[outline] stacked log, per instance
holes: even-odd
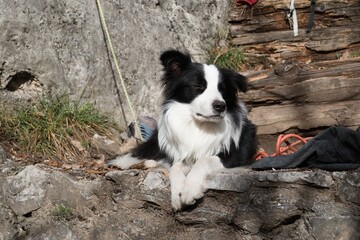
[[[290,129],[302,130],[320,128],[333,125],[349,126],[354,128],[360,124],[360,61],[356,62],[350,62],[352,61],[333,67],[308,70],[304,70],[294,64],[289,71],[278,72],[271,70],[266,70],[253,73],[248,75],[250,87],[248,92],[242,96],[247,105],[251,106],[250,117],[258,127],[258,134],[268,134],[284,132]],[[280,66],[285,65],[286,69],[287,64],[280,64]]]
[[[326,0],[316,2],[316,9],[314,23],[310,33],[306,33],[310,10],[310,0],[295,0],[295,6],[297,13],[299,29],[299,35],[295,37],[285,17],[289,7],[290,1],[260,0],[251,7],[244,5],[234,5],[230,12],[230,36],[232,45],[241,46],[246,54],[265,57],[274,64],[269,69],[247,73],[250,80],[250,87],[248,92],[242,97],[250,108],[250,116],[258,128],[259,134],[272,134],[284,132],[291,130],[306,130],[320,128],[335,125],[341,125],[355,128],[360,125],[360,4],[359,0],[334,1]]]
[[[306,28],[308,23],[310,11],[310,0],[296,0],[295,5],[298,21],[299,31],[299,35],[295,36],[289,26],[289,22],[286,18],[289,8],[289,0],[284,1],[270,0],[260,0],[250,8],[245,5],[239,6],[235,5],[230,12],[230,32],[232,44],[242,46],[245,52],[264,55],[276,62],[280,60],[292,59],[296,58],[299,63],[306,63],[327,60],[335,60],[348,53],[359,54],[360,50],[360,2],[357,0],[335,1],[329,0],[317,1],[315,11],[315,16],[313,26],[310,33],[306,33]]]

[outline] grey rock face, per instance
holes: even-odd
[[[50,173],[36,166],[30,165],[18,174],[14,176],[7,177],[4,182],[2,191],[4,198],[4,203],[12,209],[16,215],[25,215],[38,209],[45,204],[45,200],[49,200],[55,204],[65,203],[73,208],[86,214],[89,206],[84,207],[81,203],[90,201],[95,189],[100,186],[97,181],[83,181],[79,182],[74,180],[70,177],[62,173],[57,171]]]
[[[130,113],[123,92],[117,79],[116,73],[112,70],[102,28],[100,24],[96,1],[78,0],[53,1],[47,0],[30,0],[10,1],[0,0],[0,81],[0,87],[5,89],[0,92],[0,102],[34,99],[43,93],[68,93],[76,100],[82,95],[85,100],[96,103],[99,108],[119,122],[124,123],[125,118],[130,122]],[[158,81],[161,76],[161,67],[158,60],[161,52],[170,48],[187,49],[198,61],[203,59],[218,30],[222,28],[227,20],[228,1],[213,0],[209,1],[177,1],[173,0],[159,1],[138,1],[102,1],[106,20],[112,40],[132,102],[139,115],[148,115],[156,117],[160,91]]]
[[[21,232],[21,228],[19,228],[16,216],[11,210],[3,204],[0,203],[0,223],[1,221],[0,228],[0,239],[14,239],[21,234],[18,233]]]
[[[34,166],[29,166],[15,176],[8,177],[3,185],[3,191],[5,202],[17,215],[24,215],[35,210],[39,208],[43,205],[46,193],[45,190],[49,180],[49,174],[44,171],[42,171]]]
[[[0,145],[0,164],[2,164],[6,162],[7,158],[4,148]]]

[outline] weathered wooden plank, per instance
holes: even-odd
[[[360,63],[359,58],[354,58],[354,60],[351,59],[335,61],[330,61],[321,65],[321,69],[310,69],[320,65],[318,65],[319,63],[314,64],[309,66],[310,70],[306,71],[299,68],[295,66],[289,71],[281,75],[275,74],[274,70],[266,70],[258,72],[249,73],[246,75],[249,79],[249,90],[256,89],[267,88],[271,87],[289,85],[299,83],[299,82],[314,79],[328,77],[338,77],[355,78],[360,77]],[[333,62],[335,62],[339,65],[333,66]],[[339,63],[343,62],[343,64]]]
[[[290,30],[289,24],[285,17],[286,17],[286,12],[274,12],[272,13],[254,15],[250,18],[245,21],[239,22],[233,22],[230,27],[230,36],[235,37],[239,35],[250,33],[256,33],[273,31]],[[347,26],[348,25],[360,24],[360,6],[355,8],[348,7],[347,9],[335,9],[334,11],[328,12],[321,14],[317,14],[314,21],[314,28],[335,27]],[[297,11],[297,15],[298,23],[299,28],[306,28],[308,23],[309,13],[308,9]]]
[[[305,64],[306,63],[311,62],[310,54],[313,54],[305,47],[305,43],[289,43],[283,44],[285,43],[275,41],[275,42],[242,46],[244,53],[257,56],[258,55],[264,57],[274,64],[279,62],[283,60],[296,60],[296,62]],[[335,59],[337,58],[337,54],[333,56],[328,58],[328,60]]]
[[[281,42],[285,44],[297,42],[306,42],[305,46],[310,49],[316,51],[332,51],[342,49],[347,47],[352,44],[360,43],[360,25],[353,25],[345,27],[333,27],[318,29],[313,29],[312,33],[306,34],[306,29],[299,29],[299,35],[295,37],[292,30],[284,31],[272,31],[264,33],[258,33],[246,34],[233,38],[230,42],[234,45],[247,45],[254,44],[267,43],[276,41]]]
[[[333,28],[326,28],[330,31],[319,31],[319,34],[314,34],[310,35],[309,41],[305,45],[308,49],[313,50],[319,52],[333,51],[347,48],[352,44],[360,43],[360,24],[356,26],[337,28],[339,27]],[[318,32],[316,29],[314,31]]]
[[[335,60],[343,58],[352,58],[360,53],[360,44],[353,44],[346,48],[334,51],[326,52],[318,52],[312,51],[305,47],[306,42],[287,43],[279,42],[275,41],[275,42],[242,46],[244,52],[250,55],[260,56],[264,57],[268,59],[273,63],[277,63],[283,60],[291,60],[296,62],[301,65],[306,65],[310,63],[316,62],[323,61]]]
[[[337,125],[352,127],[360,125],[360,57],[356,58],[360,51],[360,2],[356,0],[327,0],[317,1],[315,19],[311,33],[306,34],[305,30],[308,21],[310,6],[310,0],[298,0],[294,3],[297,10],[299,29],[299,36],[294,37],[285,17],[290,1],[286,0],[269,0],[265,1],[259,1],[251,8],[243,6],[234,6],[230,12],[230,30],[231,44],[241,46],[247,55],[266,57],[272,64],[283,62],[270,70],[265,70],[247,74],[249,80],[249,89],[247,93],[240,96],[250,108],[250,117],[257,126],[259,134],[275,134],[292,129],[301,129],[306,130]],[[280,68],[281,64],[290,68],[285,70]],[[290,61],[283,63],[284,59],[291,60],[293,64],[288,65]]]
[[[312,62],[332,60],[347,56],[349,53],[360,52],[360,3],[358,0],[336,1],[325,0],[316,2],[316,11],[314,25],[310,34],[306,34],[305,31],[309,15],[309,1],[296,1],[295,5],[297,10],[299,29],[299,36],[294,37],[284,17],[289,3],[286,1],[266,0],[268,1],[258,1],[251,9],[251,15],[244,16],[250,12],[250,7],[240,6],[232,6],[230,13],[230,36],[232,37],[231,44],[243,47],[244,52],[250,55],[260,55],[270,63],[274,64],[283,60],[295,60],[299,63],[304,65]],[[235,12],[242,21],[234,21]],[[246,9],[245,14],[241,15]]]
[[[314,64],[307,66],[311,69],[306,71],[294,65],[289,71],[282,72],[277,65],[273,70],[265,70],[247,74],[249,81],[249,89],[247,93],[240,96],[250,109],[250,116],[253,121],[258,127],[259,134],[274,134],[282,132],[292,128],[303,129],[309,129],[329,126],[334,125],[342,125],[352,127],[360,124],[360,58],[327,62],[320,65]],[[288,67],[287,63],[279,66]]]
[[[312,68],[317,69],[340,68],[338,67],[339,65],[342,70],[344,65],[346,69],[346,65],[351,63],[358,64],[360,63],[360,56],[356,56],[358,57],[355,57],[340,59],[328,61],[324,61],[312,63],[311,66]],[[349,67],[354,69],[354,72],[360,71],[360,69],[356,68],[356,66],[352,67],[350,64]],[[360,53],[360,47],[358,52]]]
[[[337,77],[331,77],[317,78],[299,82],[292,85],[278,86],[271,88],[264,88],[260,90],[249,90],[243,100],[252,104],[249,105],[255,105],[259,103],[265,104],[273,103],[290,102],[298,104],[307,103],[335,102],[347,100],[347,99],[360,100],[360,77],[354,78],[348,78],[339,76]]]
[[[289,9],[289,5],[290,1],[266,0],[268,1],[259,1],[252,7],[252,11],[249,7],[243,5],[239,6],[234,5],[230,10],[229,15],[229,20],[232,22],[239,22],[253,18],[263,15],[271,14],[275,12],[282,13],[282,14]],[[316,21],[323,13],[325,18],[352,17],[360,16],[358,13],[360,5],[359,0],[341,1],[321,0],[323,1],[317,1],[316,6]],[[302,12],[309,13],[310,5],[310,1],[304,0],[297,0],[295,3],[295,7],[300,16]]]
[[[306,35],[306,30],[304,29],[299,29],[299,36],[294,37],[293,32],[292,30],[278,31],[273,31],[262,33],[255,33],[245,34],[237,36],[232,39],[231,40],[231,44],[236,45],[248,45],[253,44],[266,43],[275,41],[288,42],[300,42],[307,41],[308,39],[308,35]]]
[[[355,127],[360,125],[360,100],[350,100],[341,102],[314,104],[296,105],[292,104],[276,105],[258,107],[254,107],[249,114],[250,119],[252,120],[257,127],[259,135],[264,134],[274,134],[284,132],[293,128],[303,130],[338,125],[350,127]]]

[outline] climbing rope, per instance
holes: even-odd
[[[115,53],[111,40],[110,36],[105,19],[103,12],[102,6],[100,2],[100,0],[96,0],[99,14],[101,22],[101,24],[107,40],[107,44],[111,53],[116,69],[116,71],[120,80],[128,105],[135,125],[136,130],[139,134],[140,140],[143,141],[143,139],[139,125],[137,120],[137,116],[132,106],[126,87],[117,59]]]
[[[286,16],[287,19],[289,23],[291,29],[293,29],[294,36],[298,36],[298,25],[296,9],[295,10],[294,1],[296,0],[290,0],[289,10]]]
[[[285,155],[291,154],[297,151],[297,148],[294,147],[300,144],[305,144],[313,137],[310,137],[304,138],[296,134],[280,134],[277,140],[276,147],[276,152],[270,155],[268,154],[264,151],[259,151],[254,159],[259,160],[265,157],[269,157]],[[290,142],[291,137],[297,139],[297,141]],[[285,144],[287,146],[282,146]]]

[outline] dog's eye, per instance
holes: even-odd
[[[193,86],[195,87],[194,88],[199,91],[204,91],[206,87],[204,85],[198,84]]]
[[[218,86],[218,88],[220,92],[224,92],[226,88],[226,86],[222,81]]]

